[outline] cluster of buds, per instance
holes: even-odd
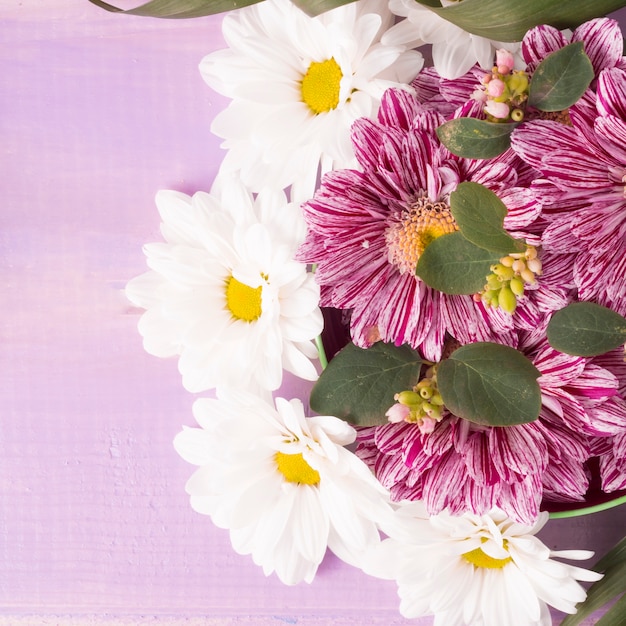
[[[436,364],[427,369],[425,376],[411,389],[395,394],[396,403],[386,412],[386,416],[390,422],[398,423],[403,421],[416,424],[423,434],[428,434],[432,432],[437,422],[441,421],[444,404],[437,387],[436,374]]]
[[[514,58],[512,53],[504,49],[496,51],[496,63],[491,72],[484,75],[481,81],[482,87],[474,92],[473,98],[485,103],[484,110],[489,121],[496,122],[521,122],[524,117],[524,106],[528,97],[529,83],[528,75],[524,71],[514,70]]]
[[[511,314],[515,311],[518,299],[524,294],[525,286],[536,282],[536,277],[542,274],[542,265],[535,247],[529,245],[524,253],[512,253],[500,259],[498,263],[489,267],[492,272],[488,277],[483,291],[473,297],[476,302],[481,301],[487,306],[498,307]]]

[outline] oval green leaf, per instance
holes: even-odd
[[[419,379],[422,362],[420,355],[409,347],[378,342],[366,350],[349,343],[332,359],[315,384],[310,395],[310,407],[319,414],[332,415],[358,425],[367,426],[388,423],[385,413],[395,403],[394,394],[413,387]]]
[[[438,138],[450,152],[460,157],[476,159],[487,159],[496,157],[506,151],[510,146],[510,133],[519,124],[515,123],[495,123],[484,120],[473,118],[462,117],[448,121],[436,129]]]
[[[541,391],[537,379],[540,375],[539,370],[521,353],[513,348],[493,343],[480,342],[463,346],[452,353],[450,357],[439,364],[437,371],[437,384],[445,405],[453,414],[477,424],[489,426],[508,426],[533,422],[539,415],[541,404]]]
[[[529,105],[543,111],[551,112],[565,110],[579,100],[594,77],[593,67],[587,55],[585,54],[582,40],[568,45],[548,55],[536,68],[531,78],[528,102]]]
[[[468,295],[476,293],[483,289],[491,266],[499,261],[500,255],[477,246],[466,239],[459,231],[440,236],[427,246],[417,262],[416,274],[429,286],[443,293],[451,295]]]
[[[553,348],[564,353],[579,356],[594,356],[603,354],[626,343],[626,318],[606,307],[590,302],[573,303],[554,313],[547,327],[547,335],[548,341]]]
[[[220,13],[255,4],[261,0],[152,0],[132,9],[124,10],[101,0],[88,0],[93,4],[110,12],[142,16],[177,19],[201,17]]]
[[[481,248],[504,255],[513,252],[526,250],[524,242],[517,240],[510,236],[503,226],[504,219],[507,214],[507,208],[496,194],[482,185],[472,182],[461,182],[450,196],[450,208],[453,216],[463,236],[472,243]]]

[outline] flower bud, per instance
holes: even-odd
[[[498,79],[492,79],[487,85],[487,93],[491,96],[495,98],[502,96],[506,88],[505,84],[502,80]]]
[[[399,403],[408,407],[413,406],[418,406],[422,403],[422,399],[419,394],[413,391],[406,390],[396,394],[395,398]]]
[[[512,97],[520,96],[524,94],[528,89],[529,83],[527,75],[523,72],[517,72],[507,78],[507,87],[511,93]]]
[[[512,53],[505,49],[501,48],[496,51],[496,65],[500,73],[506,74],[513,70],[514,66],[514,58]]]
[[[485,112],[493,117],[497,119],[504,119],[508,118],[510,110],[509,105],[505,103],[501,102],[496,102],[492,100],[487,102],[485,108]]]
[[[517,300],[512,290],[508,287],[503,287],[500,291],[498,299],[498,304],[500,308],[506,312],[511,314],[515,311],[517,304]]]
[[[403,404],[397,403],[389,408],[385,415],[391,423],[397,423],[405,421],[409,415],[410,411],[409,407]]]
[[[524,291],[524,283],[519,277],[515,277],[510,280],[509,285],[512,292],[518,297],[523,295]]]
[[[422,434],[429,434],[433,432],[437,422],[436,420],[429,417],[424,417],[421,422],[418,426],[419,429]]]

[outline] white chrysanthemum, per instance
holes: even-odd
[[[364,566],[367,573],[396,580],[401,600],[400,613],[409,618],[435,614],[435,626],[551,625],[551,618],[548,605],[566,613],[576,613],[575,604],[585,599],[587,593],[577,581],[595,581],[602,577],[598,573],[553,560],[558,557],[574,560],[589,559],[594,553],[580,550],[552,551],[533,535],[547,522],[548,514],[543,512],[534,526],[527,526],[514,522],[497,508],[486,515],[467,514],[457,517],[444,513],[429,518],[421,502],[407,503],[399,509],[395,527],[386,531],[392,536],[373,549]]]
[[[317,379],[317,371],[310,359],[318,356],[312,340],[322,331],[323,323],[319,306],[319,288],[304,264],[292,259],[305,234],[305,226],[299,207],[288,203],[283,192],[263,190],[255,197],[238,181],[217,179],[210,194],[199,192],[192,197],[173,191],[160,191],[155,199],[162,219],[161,229],[166,242],[149,244],[144,247],[150,271],[130,281],[126,289],[127,297],[135,304],[148,310],[140,318],[139,327],[147,352],[162,357],[180,355],[179,366],[185,388],[193,392],[212,389],[221,383],[273,390],[280,386],[284,369],[308,380]]]
[[[350,126],[356,118],[376,115],[382,93],[389,87],[407,85],[421,69],[424,60],[418,52],[406,50],[404,46],[391,46],[380,44],[380,33],[390,24],[393,17],[387,8],[367,0],[362,0],[333,10],[314,18],[309,17],[288,0],[267,0],[227,15],[223,22],[223,35],[229,47],[206,56],[200,66],[203,77],[216,91],[234,100],[215,119],[211,130],[226,141],[222,145],[229,150],[222,164],[222,171],[240,171],[244,181],[255,191],[267,180],[281,188],[292,185],[292,199],[305,200],[313,195],[320,164],[322,171],[355,165],[350,138]]]
[[[379,542],[378,524],[391,514],[387,491],[378,483],[364,463],[344,447],[355,440],[355,430],[342,420],[328,416],[305,417],[301,401],[276,398],[274,407],[257,396],[219,388],[217,400],[199,399],[194,403],[194,415],[202,428],[185,428],[175,439],[175,448],[184,459],[200,467],[186,484],[192,507],[200,513],[209,515],[218,527],[229,529],[233,547],[239,554],[251,554],[255,563],[262,566],[266,576],[275,571],[282,582],[293,585],[301,581],[311,582],[328,546],[339,557],[352,564],[358,564],[360,556],[373,544]]]
[[[504,48],[515,53],[520,47],[520,43],[497,42],[467,32],[436,14],[428,8],[412,0],[389,0],[389,7],[394,14],[406,18],[387,31],[382,38],[383,42],[390,45],[404,45],[416,47],[432,43],[432,57],[434,67],[443,78],[452,79],[460,77],[477,63],[485,70],[490,70],[493,66],[495,49]],[[456,3],[452,0],[441,0],[444,7]]]

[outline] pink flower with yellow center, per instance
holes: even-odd
[[[512,339],[511,331],[521,318],[496,309],[487,310],[470,295],[447,295],[430,287],[415,275],[415,266],[426,247],[438,237],[458,229],[450,211],[449,198],[460,182],[471,181],[482,184],[496,193],[509,209],[504,227],[524,237],[541,208],[530,189],[518,186],[517,159],[510,151],[493,160],[470,160],[454,156],[438,140],[434,130],[445,120],[438,113],[426,110],[407,92],[391,89],[383,97],[377,122],[366,119],[359,119],[352,128],[355,153],[362,170],[340,170],[327,174],[313,199],[302,205],[309,232],[296,257],[317,266],[315,277],[321,288],[321,305],[352,310],[351,331],[354,343],[365,348],[378,339],[399,345],[406,344],[421,350],[426,358],[435,361],[440,359],[446,333],[463,342]],[[564,305],[562,292],[545,296],[538,310],[552,310]]]
[[[522,342],[523,350],[542,374],[538,380],[542,393],[542,405],[539,418],[531,423],[505,427],[492,427],[477,425],[456,417],[444,407],[440,419],[430,434],[414,423],[402,422],[360,429],[357,454],[371,467],[382,484],[391,490],[393,500],[423,500],[429,512],[434,515],[446,509],[455,515],[469,510],[482,515],[495,505],[519,522],[532,523],[537,517],[542,499],[565,502],[582,501],[589,484],[585,464],[591,454],[590,439],[607,438],[626,431],[626,404],[619,395],[619,380],[604,361],[597,363],[592,359],[564,355],[551,348],[545,340],[537,342],[527,337]]]

